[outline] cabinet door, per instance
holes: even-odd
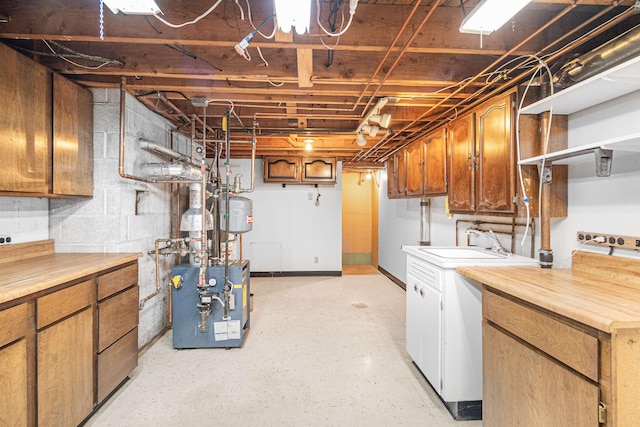
[[[442,325],[441,294],[429,286],[423,286],[420,290],[421,304],[422,346],[420,365],[421,369],[424,374],[438,394],[442,394]]]
[[[463,213],[473,213],[475,210],[475,169],[476,165],[475,160],[474,143],[475,139],[474,132],[474,115],[470,114],[451,123],[448,127],[448,138],[450,155],[449,168],[450,173],[448,197],[449,195],[449,207],[452,212]]]
[[[409,197],[418,197],[423,195],[424,189],[423,182],[424,184],[424,143],[421,141],[416,141],[405,148],[406,174],[406,190],[405,195]]]
[[[425,151],[424,172],[424,196],[430,196],[445,195],[447,191],[446,166],[446,130],[442,129],[427,136],[424,142]]]
[[[406,161],[405,150],[402,150],[396,154],[397,178],[397,191],[396,193],[398,197],[406,197]]]
[[[49,72],[45,68],[8,47],[0,43],[0,92],[2,99],[0,106],[0,129],[2,133],[0,140],[0,149],[3,161],[0,177],[0,192],[16,192],[48,194],[50,190],[51,174],[51,81]]]
[[[77,425],[91,412],[93,405],[93,319],[92,309],[88,308],[37,333],[37,370],[38,424],[42,426],[66,426]]]
[[[26,340],[23,339],[0,350],[0,425],[5,426],[13,425],[18,426],[26,426],[28,423],[28,390],[27,367],[27,349]]]
[[[293,157],[265,157],[264,162],[264,182],[300,182],[299,167],[299,158]]]
[[[388,159],[386,163],[387,181],[387,195],[388,199],[393,199],[397,198],[397,153]]]
[[[483,325],[483,426],[495,427],[529,426],[533,427],[556,426],[599,426],[598,416],[599,391],[597,386],[540,352],[534,350],[502,332],[485,321]]]
[[[301,182],[308,182],[315,183],[319,182],[334,183],[336,182],[336,158],[302,158],[301,162],[302,170]]]
[[[54,94],[53,99],[53,193],[63,195],[93,196],[93,105],[91,92],[69,81],[58,74],[54,74],[53,85]]]
[[[482,105],[476,113],[476,125],[477,139],[476,153],[478,153],[476,198],[477,202],[477,212],[488,213],[514,213],[516,206],[513,202],[515,194],[515,159],[513,151],[512,125],[512,98],[514,94],[510,93]]]
[[[420,293],[421,286],[419,282],[415,277],[408,274],[406,288],[406,348],[407,352],[418,366],[422,358],[421,353],[421,332],[422,326],[421,317],[422,303]]]

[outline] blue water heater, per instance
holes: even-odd
[[[173,347],[177,349],[198,348],[222,348],[241,347],[250,329],[250,285],[249,262],[245,260],[229,263],[227,279],[225,276],[225,265],[210,266],[206,269],[205,286],[198,287],[200,266],[187,264],[176,265],[172,270],[172,283]],[[227,282],[231,288],[225,317],[225,296],[224,287]]]

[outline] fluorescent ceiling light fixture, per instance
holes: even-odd
[[[377,123],[379,124],[381,128],[388,128],[390,123],[391,117],[391,115],[387,113],[388,114],[374,114],[370,116],[369,121],[372,122]]]
[[[274,0],[277,24],[281,31],[288,33],[290,32],[292,27],[295,28],[296,33],[303,34],[309,30],[310,26],[311,4],[311,0]]]
[[[161,11],[154,0],[103,0],[103,3],[116,15],[119,11],[126,15],[128,14],[135,15],[155,15],[161,13]]]
[[[532,0],[482,0],[476,6],[464,19],[459,29],[460,32],[467,33],[487,35],[498,29]]]

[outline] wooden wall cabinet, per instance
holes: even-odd
[[[336,184],[337,164],[336,158],[320,157],[274,157],[266,156],[264,159],[264,172],[263,176],[264,182],[269,182],[299,184]]]
[[[449,198],[449,206],[452,213],[479,214],[515,214],[516,178],[516,171],[513,128],[515,91],[511,91],[481,105],[471,114],[449,125],[449,135],[451,172]]]
[[[0,76],[0,92],[4,96],[0,106],[0,127],[2,134],[0,141],[0,149],[4,160],[0,177],[0,195],[8,192],[45,194],[50,191],[51,181],[51,143],[52,137],[51,122],[52,118],[51,89],[51,74],[47,69],[6,46],[0,43]]]
[[[93,196],[93,112],[92,93],[20,54],[0,43],[0,57],[4,58],[0,63],[0,91],[6,98],[0,105],[0,127],[3,131],[3,136],[0,140],[0,149],[5,157],[4,172],[0,176],[0,195],[42,197]]]
[[[441,128],[422,139],[414,142],[389,159],[388,167],[392,161],[391,172],[387,171],[388,181],[388,198],[396,198],[405,197],[409,198],[439,196],[447,194],[446,164],[446,130]]]
[[[53,194],[60,195],[83,196],[93,196],[93,102],[92,93],[57,74],[53,74]]]

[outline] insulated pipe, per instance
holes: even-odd
[[[225,173],[225,189],[224,193],[225,199],[225,212],[224,219],[225,223],[224,234],[225,238],[224,263],[224,293],[225,299],[223,320],[229,319],[230,300],[231,290],[229,276],[229,262],[230,262],[228,254],[229,232],[229,217],[230,213],[229,192],[230,179],[228,170]],[[230,143],[229,120],[230,113],[229,113],[228,109],[223,119],[224,123],[225,139],[225,165],[228,169],[230,163]]]
[[[200,265],[200,273],[199,286],[205,286],[205,276],[208,263],[207,240],[207,233],[206,222],[208,211],[206,210],[207,178],[205,167],[206,161],[206,145],[204,142],[206,139],[206,107],[203,107],[203,123],[204,121],[203,130],[203,158],[201,166],[202,181],[201,196],[201,212],[202,216],[201,223],[200,252],[201,250]]]
[[[430,198],[421,198],[420,203],[420,239],[419,246],[430,246],[430,227],[431,223],[430,208]]]
[[[551,248],[551,226],[550,222],[551,216],[551,182],[543,182],[545,174],[543,170],[539,170],[539,174],[541,182],[540,213],[541,237],[541,246],[539,252],[540,266],[543,268],[551,268],[553,264],[553,252]],[[550,126],[551,112],[545,112],[540,115],[540,129],[546,129]],[[543,151],[542,155],[548,154]]]
[[[140,170],[143,175],[150,178],[175,178],[186,179],[192,181],[201,180],[204,175],[202,169],[197,167],[180,163],[145,163],[140,165]]]
[[[630,58],[636,56],[640,53],[640,25],[639,25],[599,47],[571,61],[563,66],[558,77],[558,83],[562,84],[579,82],[597,74],[603,70],[614,66],[621,62]]]
[[[138,140],[142,149],[156,153],[167,157],[172,160],[176,160],[187,163],[192,164],[196,164],[192,161],[191,157],[180,153],[167,147],[158,144],[154,142],[144,138],[138,138]]]
[[[120,140],[119,149],[119,175],[123,178],[148,183],[172,183],[177,181],[172,180],[152,179],[132,175],[125,173],[125,146],[126,124],[125,117],[126,119],[126,78],[122,76],[120,87],[119,123],[119,136]],[[188,180],[180,181],[184,183],[189,183],[194,181]]]
[[[546,29],[563,17],[578,5],[585,0],[575,0],[572,4],[563,9],[560,13],[543,25],[522,41],[510,49],[492,63],[486,67],[472,78],[467,80],[455,90],[449,94],[417,118],[405,126],[397,133],[401,133],[412,128],[417,123],[429,115],[434,110],[439,107],[479,79],[483,75],[495,67],[535,37],[542,33]],[[432,122],[443,117],[453,109],[458,107],[461,104],[456,104],[455,106],[437,116],[431,120]],[[412,136],[427,130],[424,126],[416,130],[412,131]],[[400,149],[414,141],[409,139],[406,143],[396,148]],[[474,97],[484,90],[484,88],[473,93],[470,97]],[[367,156],[362,158],[366,158],[374,150],[371,147],[367,152]],[[491,93],[498,93],[497,89]],[[527,75],[526,71],[521,78]],[[500,90],[507,86],[503,85]],[[555,58],[559,53],[554,55]],[[407,137],[406,140],[411,137]]]

